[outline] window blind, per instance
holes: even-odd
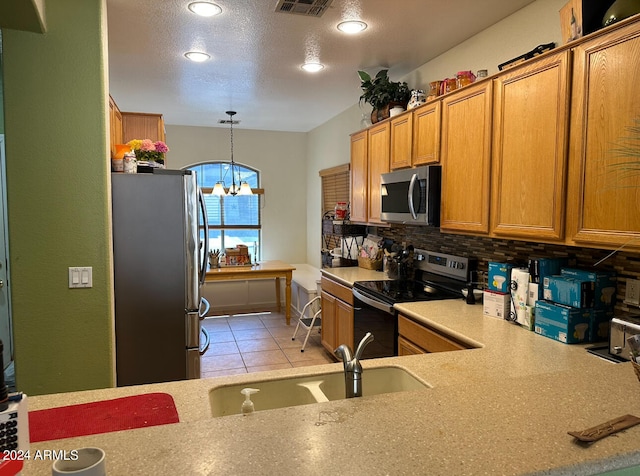
[[[345,202],[349,203],[350,199],[350,168],[349,164],[344,164],[333,168],[321,170],[319,174],[321,178],[322,208],[322,217],[326,212],[333,211],[337,202]]]
[[[319,174],[321,178],[321,188],[322,198],[321,202],[323,218],[326,212],[333,212],[337,202],[350,202],[350,164],[345,164],[333,168],[321,170]],[[338,236],[323,233],[322,246],[323,244],[323,266],[325,258],[330,261],[331,257],[327,254],[334,248],[340,246],[340,241]]]

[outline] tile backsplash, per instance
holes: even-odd
[[[505,262],[510,261],[526,263],[530,256],[541,257],[568,257],[578,268],[613,271],[617,273],[616,312],[640,313],[640,309],[623,304],[627,278],[640,279],[640,253],[620,251],[612,254],[612,250],[605,250],[528,242],[442,233],[438,228],[394,224],[388,228],[379,227],[375,230],[376,234],[400,243],[405,242],[417,248],[453,254],[478,259],[478,273],[485,282],[489,261]],[[604,259],[597,267],[593,265]]]

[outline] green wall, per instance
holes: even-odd
[[[2,33],[0,30],[0,134],[4,134],[4,111],[3,104],[4,100],[3,95],[3,78],[2,67],[3,63],[2,56]]]
[[[110,177],[108,161],[108,122],[106,0],[46,0],[47,32],[42,34],[3,29],[4,93],[10,262],[12,273],[12,299],[17,389],[30,394],[42,394],[114,386],[114,361],[110,216]],[[68,289],[68,270],[69,266],[93,266],[93,289]]]

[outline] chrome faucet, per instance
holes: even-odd
[[[348,345],[343,344],[333,351],[343,361],[345,376],[345,380],[346,398],[362,397],[362,374],[363,370],[359,361],[365,348],[374,338],[372,334],[368,332],[359,343],[353,357],[351,350]]]

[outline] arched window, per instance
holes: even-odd
[[[247,245],[253,260],[261,259],[261,232],[260,195],[264,192],[259,187],[260,182],[259,171],[246,166],[235,164],[234,168],[236,185],[240,181],[247,182],[252,189],[253,195],[232,195],[219,196],[210,194],[214,186],[219,181],[224,182],[224,187],[228,188],[231,184],[230,162],[207,162],[185,167],[196,172],[198,184],[202,188],[207,209],[208,220],[209,246],[210,250],[220,249],[223,253],[225,248],[232,248],[239,244]],[[201,229],[201,238],[204,238],[205,229]]]

